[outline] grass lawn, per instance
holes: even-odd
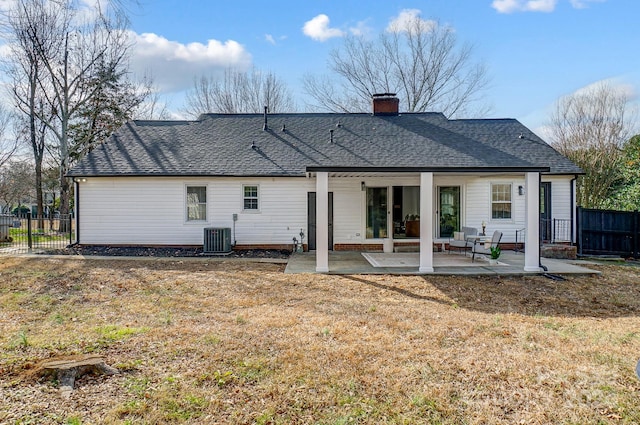
[[[46,231],[42,230],[33,229],[32,236],[32,243],[37,244],[56,242],[68,243],[73,238],[69,236],[69,233],[60,233],[50,230]],[[10,228],[9,236],[14,244],[27,244],[28,240],[28,230],[25,228]]]
[[[598,266],[602,276],[575,276],[562,283],[539,277],[462,277],[283,275],[283,266],[234,260],[92,260],[3,257],[0,263],[0,423],[42,424],[136,423],[377,424],[640,424],[640,382],[633,372],[640,353],[640,268],[625,266]],[[36,377],[37,363],[53,357],[98,353],[123,373],[113,376],[86,376],[78,380],[70,399],[62,399],[55,382]]]

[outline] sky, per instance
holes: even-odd
[[[219,75],[225,68],[258,69],[273,72],[288,84],[302,112],[307,99],[301,86],[304,74],[326,74],[329,51],[340,46],[345,35],[354,34],[375,38],[395,20],[408,16],[418,16],[426,20],[435,20],[454,29],[459,42],[473,44],[474,59],[487,67],[490,85],[483,98],[491,108],[487,118],[516,118],[536,132],[544,127],[556,99],[603,80],[624,88],[636,99],[640,91],[640,33],[637,29],[637,20],[640,15],[640,1],[634,0],[268,0],[140,0],[140,7],[129,7],[133,45],[132,68],[136,74],[151,73],[171,111],[178,116],[186,92],[193,84],[194,76]]]

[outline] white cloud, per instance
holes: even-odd
[[[554,11],[558,0],[493,0],[492,6],[497,12],[507,14],[515,12],[550,12]]]
[[[493,0],[492,6],[497,12],[507,14],[517,12],[553,12],[559,0]],[[598,3],[608,1],[606,0],[569,0],[569,2],[574,9],[583,9],[589,7],[589,3]]]
[[[594,82],[576,90],[572,95],[582,95],[591,93],[595,90],[604,86],[608,88],[615,93],[623,96],[630,100],[636,100],[638,97],[638,93],[634,85],[619,78],[609,78]]]
[[[283,35],[276,37],[271,34],[265,34],[264,37],[264,41],[275,46],[276,45],[280,42],[281,42],[287,39],[287,35]]]
[[[355,36],[362,36],[366,37],[372,34],[373,30],[367,23],[367,21],[359,21],[354,27],[350,27],[349,30],[350,33]]]
[[[417,19],[423,31],[427,32],[433,30],[438,25],[436,21],[432,20],[425,20],[420,17],[421,13],[420,9],[403,9],[399,14],[399,15],[391,19],[386,29],[387,32],[397,32],[406,31],[416,23]]]
[[[571,5],[575,8],[578,9],[582,9],[587,8],[589,7],[589,3],[598,3],[608,1],[606,0],[570,0]]]
[[[328,16],[324,14],[320,14],[305,23],[303,27],[303,33],[312,39],[323,42],[334,37],[341,37],[345,35],[343,31],[337,28],[330,28],[329,25],[330,20]]]
[[[251,64],[251,56],[242,45],[235,41],[229,40],[223,42],[216,40],[209,40],[206,44],[195,42],[185,44],[169,40],[161,36],[151,33],[138,34],[130,31],[130,36],[133,42],[132,56],[131,60],[132,70],[140,76],[150,72],[154,79],[155,84],[159,86],[162,92],[172,92],[187,89],[193,84],[194,77],[202,75],[209,75],[221,72],[226,68],[247,69]]]
[[[17,3],[17,0],[0,0],[0,11],[5,12],[14,9]]]

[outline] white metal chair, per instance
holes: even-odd
[[[472,248],[472,263],[475,259],[475,254],[479,254],[490,255],[491,253],[491,248],[497,247],[503,235],[503,233],[497,230],[493,234],[490,243],[487,248],[486,243],[476,239]]]

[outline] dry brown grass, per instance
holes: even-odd
[[[330,424],[356,423],[531,424],[640,424],[640,384],[633,371],[640,353],[640,269],[626,266],[599,266],[603,276],[579,276],[560,283],[540,277],[495,278],[376,276],[283,275],[281,265],[231,261],[147,261],[1,258],[0,281],[0,423],[307,423]],[[79,380],[70,399],[62,401],[54,383],[37,381],[30,372],[36,363],[51,356],[97,353],[124,372],[116,377],[86,377]]]

